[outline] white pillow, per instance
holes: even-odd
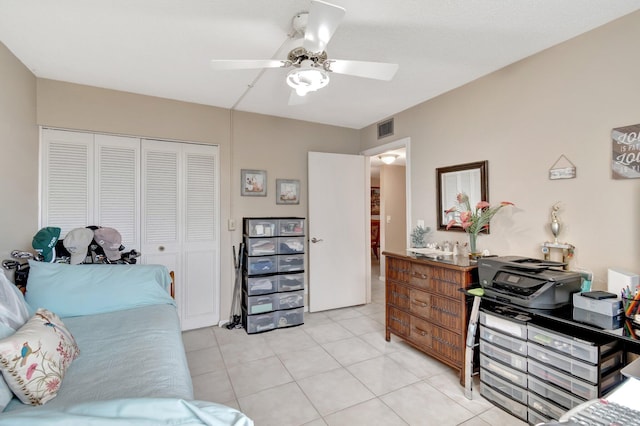
[[[0,376],[0,412],[4,410],[13,397],[13,393],[4,379]],[[0,323],[0,339],[7,337],[15,333],[15,330],[5,325]]]
[[[80,353],[74,338],[57,315],[45,309],[38,309],[35,315],[13,335],[0,340],[0,370],[5,380],[13,392],[23,403],[33,405],[41,405],[55,397],[61,385],[66,371],[71,363]]]
[[[29,319],[30,315],[28,307],[22,294],[18,288],[5,276],[4,272],[0,272],[0,300],[3,302],[0,305],[0,323],[5,325],[15,330],[22,326]]]

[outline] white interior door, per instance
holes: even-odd
[[[367,209],[366,203],[365,156],[310,152],[308,156],[309,208],[308,234],[309,238],[309,310],[313,312],[357,305],[366,303],[367,285],[367,259],[368,229],[366,225]]]

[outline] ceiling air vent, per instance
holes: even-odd
[[[377,124],[378,130],[378,139],[382,139],[383,138],[394,134],[394,122],[393,118],[386,120]]]

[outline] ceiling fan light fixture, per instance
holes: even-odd
[[[300,67],[292,70],[287,74],[286,80],[288,85],[294,89],[299,96],[304,96],[308,93],[325,87],[329,82],[329,74],[321,68],[314,67],[303,63]]]
[[[393,163],[398,157],[398,155],[394,154],[383,154],[379,156],[379,159],[385,164],[389,165]]]

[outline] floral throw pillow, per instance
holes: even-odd
[[[0,341],[0,370],[5,380],[13,392],[23,403],[33,405],[42,405],[56,396],[62,382],[65,372],[71,363],[79,354],[79,350],[74,338],[57,315],[45,309],[38,309],[34,316],[27,321],[16,333]]]

